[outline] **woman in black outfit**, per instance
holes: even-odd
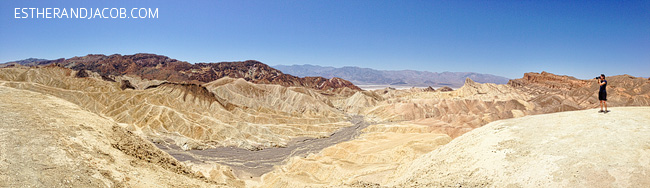
[[[599,77],[598,82],[600,86],[599,95],[598,97],[600,102],[600,106],[601,110],[599,112],[607,113],[607,103],[606,105],[607,99],[607,95],[606,90],[607,82],[605,79],[605,75],[603,74],[601,74],[600,79]],[[605,108],[604,112],[603,110],[603,104]]]

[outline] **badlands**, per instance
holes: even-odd
[[[477,83],[468,78],[458,90],[426,88],[363,90],[342,78],[302,77],[290,76],[257,61],[191,64],[155,54],[91,55],[40,63],[33,67],[10,65],[0,70],[0,187],[324,187],[648,187],[650,168],[650,99],[650,80],[626,75],[607,77],[610,113],[597,113],[597,83],[593,80],[584,80],[547,73],[528,73],[503,85]]]

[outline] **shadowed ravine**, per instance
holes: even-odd
[[[236,147],[222,147],[203,150],[193,150],[185,151],[173,144],[156,144],[160,149],[168,153],[180,161],[190,161],[194,163],[201,163],[210,161],[229,166],[239,174],[243,172],[252,176],[258,177],[272,170],[273,166],[282,164],[285,160],[294,156],[305,156],[312,153],[316,153],[327,147],[343,142],[351,140],[360,135],[362,130],[370,124],[361,116],[352,116],[349,121],[355,125],[339,129],[328,137],[322,138],[308,138],[296,139],[287,144],[287,147],[276,147],[259,150],[254,151]]]

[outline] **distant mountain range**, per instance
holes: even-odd
[[[301,83],[297,85],[308,85],[312,87],[319,87],[310,82],[331,82],[331,80],[313,78],[313,77],[336,78],[341,78],[357,85],[382,85],[405,86],[417,86],[421,87],[430,86],[439,87],[446,86],[460,88],[468,77],[478,83],[487,83],[506,84],[510,79],[494,75],[469,72],[445,72],[439,73],[435,72],[408,70],[379,70],[368,68],[352,67],[348,66],[340,68],[311,65],[277,65],[272,68],[258,62],[250,61],[246,66],[259,67],[253,70],[271,73],[268,78],[257,73],[250,77],[243,75],[246,73],[227,73],[223,75],[212,75],[210,71],[199,71],[203,68],[213,67],[219,70],[229,70],[235,68],[230,66],[241,65],[226,62],[219,64],[207,64],[203,63],[191,64],[166,57],[153,54],[137,54],[129,56],[113,55],[109,56],[101,55],[91,55],[66,59],[51,60],[32,58],[0,64],[0,68],[16,64],[27,66],[35,66],[56,63],[75,69],[85,69],[99,72],[103,74],[127,73],[136,74],[151,79],[162,79],[161,75],[178,79],[173,81],[181,81],[196,80],[204,82],[208,82],[227,75],[231,77],[242,77],[266,83],[283,83],[280,85],[294,85],[288,83]],[[358,89],[354,86],[344,83],[333,88],[346,87]],[[158,70],[158,64],[173,68],[168,71],[166,67]],[[180,73],[190,69],[196,72],[190,74]],[[276,77],[282,73],[290,75]],[[304,77],[308,78],[295,78],[291,76]],[[275,72],[274,68],[282,72]],[[99,66],[105,64],[111,66]],[[158,74],[161,70],[164,74]]]
[[[0,64],[0,68],[17,64],[28,66],[40,66],[47,65],[64,67],[79,71],[86,70],[99,73],[103,77],[127,75],[136,75],[144,79],[159,80],[163,80],[180,83],[190,83],[201,84],[210,82],[224,77],[241,78],[253,83],[264,84],[275,84],[285,86],[299,86],[328,92],[349,91],[359,91],[361,89],[350,82],[339,78],[307,77],[298,77],[286,74],[263,63],[253,60],[249,60],[241,62],[199,63],[192,64],[187,62],[174,59],[165,56],[153,54],[138,53],[133,55],[124,55],[116,54],[112,55],[92,54],[80,57],[74,57],[67,59],[63,58],[55,60],[46,60],[33,58]]]
[[[8,62],[4,63],[0,63],[0,68],[8,66],[17,64],[27,66],[33,66],[42,65],[42,63],[50,64],[49,63],[50,60],[44,59],[33,58],[29,58],[27,59],[21,60]]]
[[[460,87],[464,84],[466,77],[480,83],[489,83],[504,84],[508,83],[509,79],[504,77],[488,74],[483,74],[471,72],[445,72],[439,73],[435,72],[408,70],[378,70],[369,68],[351,67],[347,66],[342,68],[328,67],[307,64],[303,65],[277,65],[273,67],[285,73],[301,77],[310,76],[319,76],[327,78],[337,77],[348,80],[357,85],[387,85],[426,86],[441,86]]]

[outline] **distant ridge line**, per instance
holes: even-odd
[[[356,85],[389,85],[412,86],[420,87],[433,86],[439,87],[443,86],[460,87],[464,84],[466,77],[480,83],[484,83],[507,84],[510,79],[500,76],[471,72],[436,72],[409,70],[378,70],[370,68],[366,68],[353,66],[346,66],[339,68],[328,66],[322,66],[305,64],[303,65],[277,65],[272,67],[277,69],[285,73],[297,76],[319,76],[327,78],[338,77],[350,81]]]
[[[235,62],[201,63],[192,64],[187,62],[174,59],[162,55],[143,53],[138,53],[131,55],[127,55],[115,54],[111,55],[95,54],[89,54],[85,56],[68,58],[69,59],[62,58],[54,60],[33,59],[33,58],[0,64],[0,68],[18,64],[26,66],[35,66],[54,65],[77,70],[86,70],[98,73],[103,76],[114,75],[112,76],[131,75],[136,75],[144,79],[157,80],[164,80],[172,82],[201,84],[210,82],[224,77],[241,78],[253,83],[282,85],[288,87],[295,86],[315,89],[324,92],[347,93],[351,93],[362,90],[350,82],[340,78],[306,77],[299,77],[284,73],[261,62],[254,60],[239,61]]]

